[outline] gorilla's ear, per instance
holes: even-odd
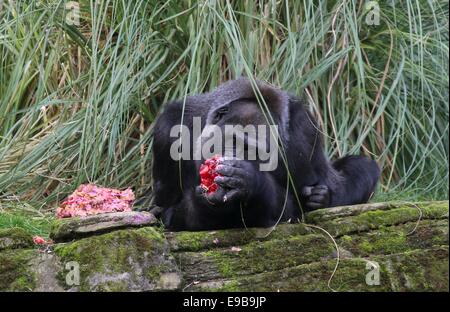
[[[289,122],[289,95],[284,91],[261,81],[256,81],[256,86],[259,90],[272,115],[272,116],[279,126],[283,136],[286,140],[288,132],[287,129]],[[251,98],[257,100],[255,92],[250,80],[245,77],[239,77],[241,78],[224,83],[211,93],[214,102],[212,107],[217,107],[229,104],[231,102],[241,99],[247,99]]]

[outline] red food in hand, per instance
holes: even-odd
[[[216,168],[217,164],[221,157],[217,155],[213,157],[206,160],[205,160],[204,164],[201,164],[200,169],[201,187],[209,194],[213,193],[217,190],[218,186],[214,181],[215,177],[219,175],[218,173],[217,175]]]

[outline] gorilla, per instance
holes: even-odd
[[[166,228],[172,230],[207,230],[243,227],[270,227],[281,221],[299,220],[302,211],[309,211],[320,208],[366,203],[373,193],[381,172],[375,161],[362,156],[346,156],[331,162],[325,157],[321,133],[317,123],[299,98],[261,81],[252,84],[248,78],[243,77],[223,84],[211,92],[193,96],[167,104],[155,123],[153,131],[153,159],[152,170],[154,203]],[[215,192],[206,193],[200,185],[199,167],[205,159],[194,159],[195,146],[188,151],[189,157],[174,159],[171,153],[172,146],[182,135],[182,131],[178,137],[171,135],[174,127],[181,127],[192,134],[194,145],[203,144],[195,130],[194,120],[197,116],[202,131],[208,124],[222,128],[227,125],[254,125],[267,124],[276,125],[279,133],[279,161],[275,169],[270,171],[259,170],[260,161],[233,157],[221,157],[215,171],[219,174],[213,181],[219,186]]]

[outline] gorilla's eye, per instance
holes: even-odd
[[[229,110],[230,109],[226,106],[220,108],[216,111],[215,118],[217,120],[218,120],[224,116]]]

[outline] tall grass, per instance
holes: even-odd
[[[426,199],[448,198],[448,119],[449,115],[448,94],[448,1],[430,0],[379,1],[380,25],[368,25],[365,1],[283,1],[173,1],[79,0],[80,25],[70,25],[66,20],[68,12],[65,1],[38,0],[16,1],[0,0],[0,196],[11,196],[53,205],[79,184],[87,181],[115,187],[131,186],[140,194],[151,185],[150,168],[151,164],[152,124],[163,103],[187,95],[209,90],[226,80],[250,74],[304,97],[310,110],[316,115],[325,135],[326,152],[331,158],[350,153],[369,155],[377,160],[383,169],[379,198]]]

